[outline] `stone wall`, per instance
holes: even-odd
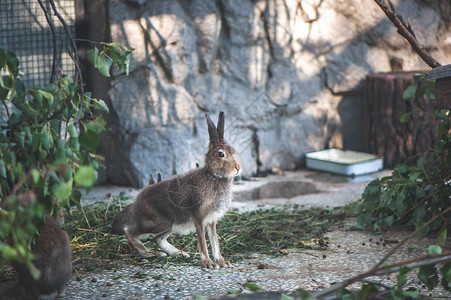
[[[161,172],[164,178],[194,168],[197,163],[203,164],[203,155],[208,144],[208,136],[204,113],[209,113],[215,121],[220,110],[226,113],[226,139],[237,149],[246,174],[277,168],[292,169],[302,166],[304,153],[332,146],[363,151],[363,83],[366,74],[401,68],[405,70],[428,69],[400,36],[376,4],[369,0],[282,0],[268,1],[230,0],[151,0],[109,0],[108,4],[109,28],[112,40],[134,47],[129,76],[116,72],[111,83],[108,99],[112,112],[108,118],[116,129],[104,139],[102,151],[106,158],[106,178],[114,183],[141,186],[147,184],[150,173]],[[447,1],[427,1],[399,0],[393,2],[397,11],[410,20],[418,38],[437,60],[444,64],[451,62],[451,39],[448,14],[441,17],[439,5]]]

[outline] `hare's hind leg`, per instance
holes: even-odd
[[[140,240],[138,235],[136,235],[132,234],[128,227],[125,227],[124,230],[126,236],[133,248],[135,248],[141,255],[146,257],[157,256],[166,256],[166,253],[158,251],[149,251]]]
[[[190,257],[190,255],[182,250],[178,249],[168,242],[167,239],[173,232],[171,228],[168,230],[163,232],[155,236],[154,239],[155,243],[165,252],[170,256],[179,255],[183,256],[184,257]]]

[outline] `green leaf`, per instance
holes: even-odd
[[[413,172],[414,173],[410,173],[408,176],[410,181],[414,183],[415,181],[416,183],[416,181],[420,175],[420,173],[418,172]]]
[[[243,284],[244,287],[252,291],[253,292],[257,292],[261,290],[261,287],[259,286],[254,282],[247,282]]]
[[[451,281],[451,262],[448,262],[444,264],[444,265],[441,269],[441,273],[444,278],[449,281]]]
[[[7,53],[7,62],[6,64],[9,72],[13,78],[17,77],[18,73],[18,71],[19,61],[17,57],[13,52],[9,51]]]
[[[419,170],[423,170],[424,168],[424,166],[426,162],[426,160],[424,156],[422,156],[418,159],[417,164],[417,169]]]
[[[418,245],[416,244],[412,244],[414,245],[409,246],[408,251],[409,254],[413,252],[413,251],[418,249]]]
[[[71,194],[72,190],[72,181],[68,181],[70,182],[61,182],[53,189],[53,193],[56,198],[60,201],[61,201],[61,204],[64,204]]]
[[[31,96],[40,103],[42,102],[42,94],[40,90],[36,88],[28,90],[28,94]]]
[[[79,137],[79,142],[81,146],[88,150],[92,152],[95,152],[99,144],[99,138],[98,134],[92,131],[88,130],[86,130],[81,133]]]
[[[366,299],[371,298],[371,294],[377,293],[379,291],[379,287],[373,284],[363,284],[361,289],[360,296],[361,299]],[[354,298],[349,298],[352,299]]]
[[[76,172],[74,177],[75,181],[76,184],[84,187],[88,187],[92,186],[97,178],[95,169],[91,166],[81,166]]]
[[[4,68],[5,67],[6,67],[7,58],[6,53],[3,49],[0,48],[0,69]]]
[[[440,272],[442,275],[442,279],[441,283],[443,288],[448,291],[451,291],[451,262],[446,262],[440,270]]]
[[[40,178],[40,174],[38,170],[37,169],[33,169],[31,172],[31,177],[34,185],[35,183],[35,185],[39,182]]]
[[[424,197],[425,197],[425,191],[424,187],[420,185],[416,185],[415,189],[415,193],[417,198],[420,199]]]
[[[417,290],[407,290],[409,291],[404,291],[402,292],[403,296],[407,298],[411,298],[415,299],[418,298],[419,294],[419,291]]]
[[[18,260],[19,258],[17,250],[7,244],[3,246],[2,252],[2,256],[6,261],[10,262],[14,262]]]
[[[424,220],[424,216],[420,216],[422,217],[417,217],[415,222],[415,226],[416,230],[417,230],[425,224]],[[429,225],[427,226],[426,226],[421,230],[418,232],[418,236],[421,237],[425,236],[428,233],[430,229]],[[418,209],[414,212],[416,213],[418,211],[423,211]],[[425,212],[425,209],[424,210]]]
[[[402,98],[403,96],[403,100],[409,100],[414,98],[415,96],[418,84],[419,83],[414,84],[413,82],[412,84],[408,86],[406,90],[404,92]]]
[[[33,132],[32,141],[32,150],[35,151],[37,150],[40,144],[40,134],[35,132],[34,134]]]
[[[131,56],[131,50],[124,55],[122,56],[118,62],[118,63],[120,66],[125,72],[128,77],[129,73],[129,67]]]
[[[14,88],[19,96],[24,96],[26,92],[26,90],[25,86],[23,82],[17,79],[14,83]]]
[[[102,111],[109,112],[109,109],[105,102],[102,100],[97,100],[99,101],[95,103],[94,108],[95,109],[99,111]]]
[[[99,53],[99,50],[96,48],[94,48],[87,51],[87,57],[90,63],[96,68],[97,68],[97,61]]]
[[[408,173],[409,169],[409,167],[405,165],[396,165],[394,169],[396,170],[394,171],[401,173],[401,174],[405,174]]]
[[[380,181],[376,179],[369,183],[365,189],[364,193],[368,193],[370,195],[375,195],[379,193],[381,188],[381,186]]]
[[[51,143],[49,134],[46,132],[41,132],[40,138],[40,142],[42,146],[43,146],[45,150],[49,151],[50,149]]]
[[[434,100],[436,99],[435,92],[435,84],[429,84],[427,83],[425,87],[425,91],[424,93],[430,100]]]
[[[4,178],[7,178],[7,175],[5,163],[3,159],[0,159],[0,176]]]
[[[87,123],[87,125],[86,126],[88,130],[98,134],[104,131],[106,122],[103,120],[105,119],[99,118]]]
[[[12,80],[10,75],[5,75],[0,77],[0,100],[3,101],[4,101],[9,93],[11,88],[12,88]]]
[[[25,133],[23,132],[17,132],[16,131],[15,136],[19,144],[22,148],[24,148],[25,140]]]
[[[67,128],[67,133],[68,131],[71,137],[76,137],[74,138],[78,137],[78,132],[76,128],[73,124],[69,125]]]
[[[227,294],[231,294],[233,295],[241,293],[243,291],[240,289],[231,289],[233,290],[229,290],[227,293]]]
[[[108,77],[110,77],[110,73],[109,71],[112,65],[113,61],[106,53],[102,52],[101,52],[98,57],[97,62],[97,67],[100,73],[105,76]]]
[[[9,121],[9,125],[15,126],[16,125],[21,124],[19,123],[23,122],[23,115],[21,111],[19,110],[17,111],[15,111],[11,116]]]
[[[410,119],[411,112],[407,112],[409,113],[405,113],[401,115],[400,120],[401,123],[408,123]]]
[[[53,96],[51,93],[44,91],[40,90],[42,91],[40,91],[42,95],[45,99],[47,99],[48,104],[49,106],[53,104],[54,97]]]
[[[25,126],[23,129],[24,132],[27,138],[29,138],[33,135],[31,135],[31,130],[30,126]]]
[[[431,290],[437,285],[439,281],[438,277],[437,270],[434,265],[427,265],[429,266],[424,266],[420,268],[418,274],[418,278],[426,285],[429,290]]]
[[[73,189],[71,197],[71,205],[75,205],[79,210],[83,209],[81,207],[81,199],[82,195],[80,191],[76,189]]]
[[[407,281],[407,277],[406,274],[412,269],[406,266],[402,266],[400,269],[400,271],[397,276],[397,283],[396,285],[399,289],[400,288],[405,285]]]
[[[110,47],[108,47],[108,52],[113,61],[113,63],[117,62],[121,57],[122,55],[122,51],[118,46],[114,45],[110,45]]]
[[[441,254],[442,252],[442,248],[440,246],[436,245],[430,245],[428,248],[429,254]]]
[[[282,294],[280,300],[294,300],[294,298],[285,294]]]
[[[385,219],[384,217],[384,221],[383,221],[385,225],[389,227],[390,226],[392,225],[394,220],[394,216],[392,215],[387,216]]]
[[[15,165],[17,160],[16,161],[16,156],[15,152],[11,151],[8,151],[6,154],[6,163],[10,165]]]
[[[79,138],[77,137],[72,137],[71,140],[71,145],[73,149],[73,150],[78,151],[79,151],[80,147]],[[71,152],[71,149],[66,149],[66,154],[68,157],[72,157],[72,154],[68,152]]]
[[[438,234],[438,239],[439,245],[443,247],[446,241],[447,237],[447,229],[448,228],[445,227],[441,228]]]

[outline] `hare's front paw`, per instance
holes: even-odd
[[[215,270],[219,269],[219,265],[215,263],[210,259],[205,259],[203,260],[202,261],[202,265],[204,268],[211,269],[217,269]]]

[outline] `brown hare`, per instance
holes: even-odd
[[[210,139],[208,151],[205,157],[205,166],[197,168],[187,173],[176,175],[166,180],[145,187],[138,195],[136,201],[128,206],[116,216],[113,222],[112,232],[118,234],[125,234],[133,247],[143,256],[151,256],[180,255],[190,257],[187,253],[174,247],[166,239],[173,233],[186,234],[195,230],[197,234],[197,242],[203,268],[217,268],[231,265],[221,256],[216,229],[216,223],[227,211],[232,200],[232,192],[233,178],[241,173],[242,168],[234,149],[224,141],[224,113],[220,112],[217,129],[208,115],[206,117]],[[166,253],[149,251],[139,239],[151,233],[155,234],[154,241]],[[210,259],[207,248],[204,228],[207,226],[214,262]]]
[[[45,217],[45,224],[31,245],[31,250],[35,257],[33,261],[35,266],[40,273],[40,279],[34,280],[25,265],[21,264],[12,264],[17,273],[17,289],[26,297],[31,297],[34,299],[51,299],[64,296],[66,288],[72,272],[72,259],[70,241],[68,233],[60,228],[63,222],[64,215],[61,209],[56,219],[48,213]]]

